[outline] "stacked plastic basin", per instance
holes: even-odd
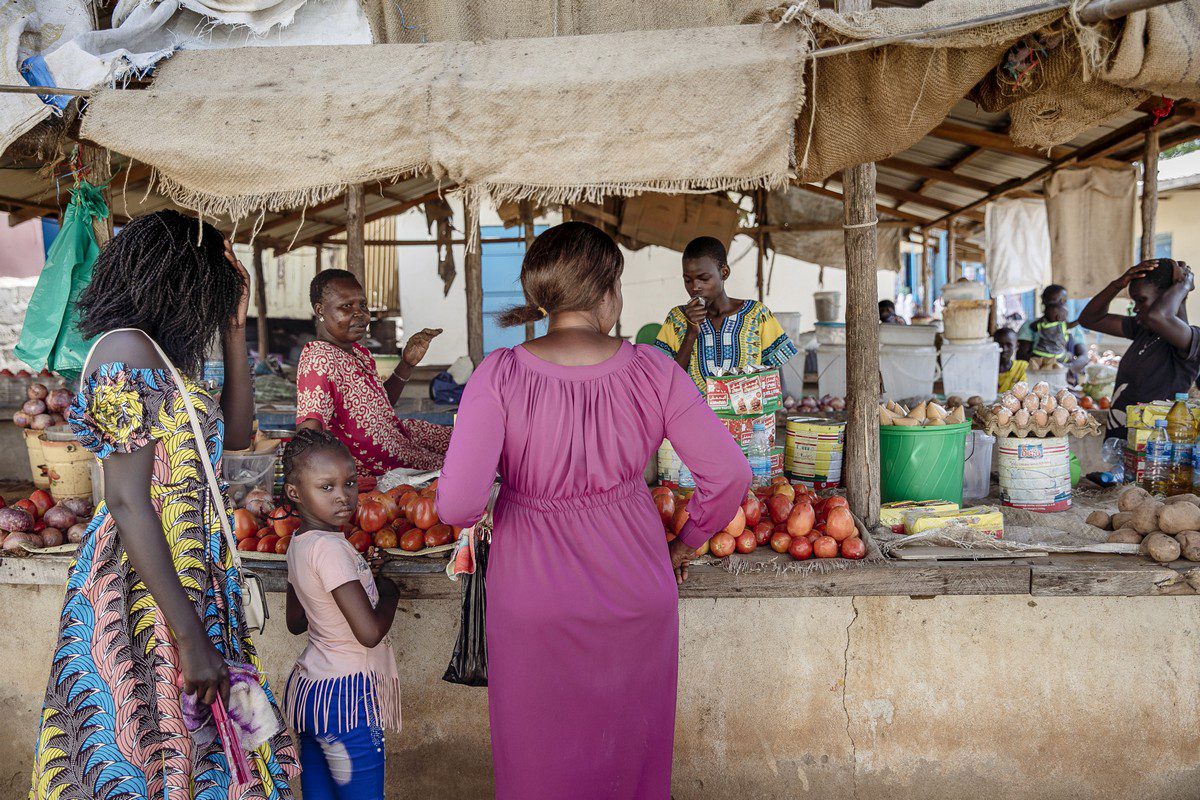
[[[925,398],[932,395],[937,373],[937,351],[934,345],[937,333],[936,327],[926,325],[907,325],[881,324],[879,333],[880,343],[880,368],[883,381],[883,399],[900,401],[910,398]]]

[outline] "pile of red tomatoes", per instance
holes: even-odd
[[[803,484],[791,484],[781,476],[769,487],[748,493],[734,518],[697,550],[697,554],[725,558],[735,553],[749,554],[762,546],[768,546],[777,553],[790,555],[793,559],[832,558],[863,559],[867,550],[843,496],[820,497]],[[663,522],[668,542],[674,539],[689,518],[687,507],[690,496],[677,493],[666,487],[654,487],[652,495]]]

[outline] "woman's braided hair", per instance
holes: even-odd
[[[180,370],[192,375],[198,375],[208,348],[236,310],[245,284],[241,272],[225,258],[224,236],[214,227],[173,210],[164,210],[132,219],[103,249],[96,260],[91,281],[79,299],[79,331],[88,339],[118,328],[139,328],[156,341]]]
[[[319,429],[300,428],[285,446],[282,457],[284,480],[290,482],[294,471],[299,468],[301,462],[313,453],[321,451],[330,451],[339,452],[349,458],[350,454],[348,448],[333,434],[327,430]]]

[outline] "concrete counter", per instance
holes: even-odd
[[[1057,557],[1029,562],[864,565],[830,574],[734,574],[718,567],[696,566],[682,593],[680,674],[673,797],[679,800],[706,798],[823,798],[959,800],[964,797],[1192,800],[1200,795],[1200,753],[1194,733],[1200,725],[1200,609],[1187,564],[1164,568],[1135,557]],[[486,691],[441,682],[456,632],[459,587],[444,578],[442,561],[408,560],[393,568],[405,594],[392,634],[404,689],[405,731],[389,737],[388,798],[485,798],[492,794]],[[0,597],[8,617],[0,635],[0,799],[25,797],[37,720],[62,600],[66,558],[33,558],[0,561]],[[283,623],[284,595],[269,593],[272,620],[257,642],[274,684],[280,686],[305,639],[288,635]],[[283,587],[282,563],[253,565],[275,591]]]

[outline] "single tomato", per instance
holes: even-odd
[[[421,489],[418,493],[421,498],[430,499],[434,499],[436,496],[436,486],[431,486]]]
[[[757,545],[761,546],[768,543],[774,531],[773,525],[768,521],[760,521],[753,529]]]
[[[725,530],[736,538],[744,532],[747,526],[746,518],[741,508],[739,506],[732,520],[725,526]]]
[[[350,536],[348,540],[353,547],[360,553],[364,553],[372,546],[373,542],[371,534],[360,529]]]
[[[778,523],[786,522],[792,511],[794,503],[791,499],[783,495],[775,494],[767,501],[767,510],[770,517],[773,522]]]
[[[403,551],[414,552],[424,549],[425,543],[425,532],[418,528],[413,528],[402,535],[399,541],[400,547]]]
[[[416,492],[415,488],[407,484],[402,484],[387,491],[386,494],[399,504],[401,500],[405,495]]]
[[[840,545],[841,555],[846,558],[858,560],[864,558],[866,553],[866,548],[865,543],[861,538],[855,537],[844,540]]]
[[[1079,399],[1078,406],[1083,409],[1088,410],[1095,408],[1095,403],[1091,397],[1087,395],[1085,395]]]
[[[55,501],[48,491],[39,489],[34,491],[28,498],[36,508],[37,512],[36,517],[40,518],[51,508],[55,505]]]
[[[837,541],[831,537],[827,536],[820,536],[812,545],[813,553],[819,558],[836,558],[839,552],[839,547]]]
[[[421,497],[409,507],[407,518],[414,526],[423,530],[427,530],[438,523],[434,499],[425,497]]]
[[[398,547],[399,538],[393,527],[386,527],[376,533],[373,540],[376,547],[387,549],[393,549]]]
[[[748,554],[754,551],[757,546],[755,535],[752,531],[745,531],[736,537],[735,548],[738,553]]]
[[[361,500],[358,506],[355,520],[359,528],[368,533],[372,534],[382,529],[390,523],[387,507],[376,498]]]
[[[1101,397],[1097,404],[1098,408],[1102,410],[1107,410],[1111,408],[1111,402],[1110,398],[1106,397]]]
[[[761,502],[753,492],[748,492],[747,496],[743,502],[741,508],[745,518],[745,523],[747,528],[753,529],[758,525],[762,518],[763,514],[763,506]]]
[[[258,541],[257,551],[261,553],[276,553],[276,545],[280,537],[272,534],[264,537]]]
[[[257,552],[258,550],[259,538],[251,537],[237,542],[237,548],[239,551],[250,552]]]
[[[669,528],[673,523],[676,507],[675,496],[669,487],[655,487],[651,492],[652,498],[665,528]]]
[[[406,519],[403,518],[396,521],[390,526],[398,538],[408,531],[414,529],[414,526]]]
[[[389,523],[397,519],[400,514],[399,504],[395,499],[385,493],[381,493],[377,491],[372,493],[372,497],[384,506],[388,516]]]
[[[812,505],[806,499],[795,504],[787,522],[788,532],[794,537],[803,536],[812,530],[815,520],[815,514]]]
[[[787,532],[775,532],[770,539],[770,545],[771,549],[780,554],[788,552],[790,546],[792,542],[792,538]]]
[[[709,554],[710,546],[709,540],[705,540],[701,545],[695,552],[696,557],[704,556]]]
[[[455,539],[454,529],[450,526],[445,524],[438,524],[431,527],[424,535],[424,543],[426,547],[440,547],[452,543]]]
[[[798,537],[793,539],[788,549],[789,555],[796,560],[805,560],[811,557],[813,553],[813,545],[808,542],[807,538],[803,537]]]
[[[291,536],[285,536],[278,539],[275,546],[275,554],[286,555],[293,537]]]
[[[238,541],[253,537],[258,529],[259,525],[253,514],[246,509],[237,509],[233,512],[235,539]]]
[[[826,534],[840,542],[856,536],[858,532],[852,516],[847,508],[836,507],[829,511],[826,526]]]
[[[736,541],[734,537],[726,532],[722,531],[714,535],[710,540],[710,551],[713,556],[717,558],[725,558],[732,554],[736,548]]]
[[[672,526],[672,532],[677,535],[682,529],[690,517],[685,506],[680,506],[675,510]]]
[[[36,521],[40,518],[41,513],[36,505],[29,499],[20,499],[13,504],[13,507],[18,508],[26,512],[30,515],[30,518]]]

